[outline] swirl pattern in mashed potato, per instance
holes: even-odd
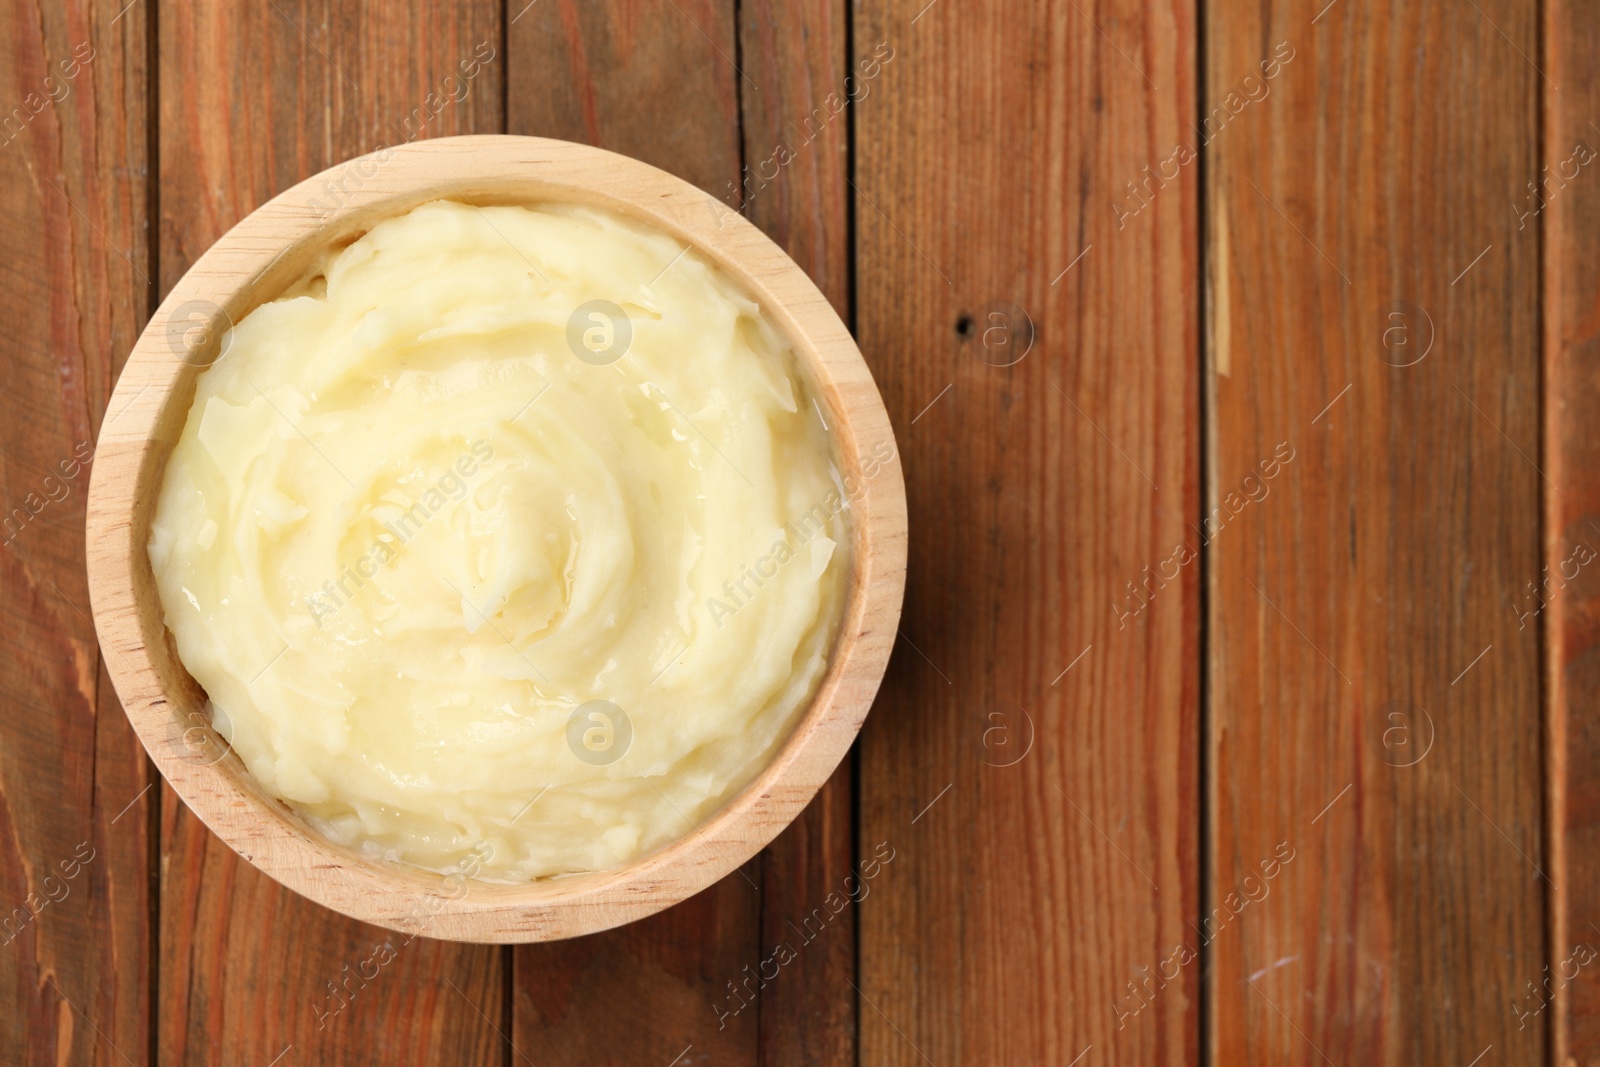
[[[157,500],[148,551],[180,659],[209,694],[215,725],[260,783],[337,841],[429,869],[454,870],[467,861],[486,878],[520,880],[615,867],[684,834],[750,780],[780,745],[820,683],[844,607],[848,509],[825,430],[786,343],[757,306],[700,255],[671,238],[586,208],[489,208],[436,201],[384,222],[325,260],[319,273],[241,320],[204,374]]]

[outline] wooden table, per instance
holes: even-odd
[[[0,1064],[1034,1064],[1600,1064],[1600,464],[1600,0],[1202,0],[1198,5],[1096,0],[370,0],[0,2],[0,392],[5,520],[0,569]],[[289,184],[352,155],[418,137],[496,130],[592,142],[645,159],[739,205],[810,272],[856,332],[895,422],[908,481],[913,552],[901,642],[858,750],[794,827],[738,875],[655,919],[580,941],[511,949],[411,940],[347,920],[283,890],[221,846],[155,778],[99,665],[82,567],[88,460],[121,360],[168,286],[231,223]],[[874,854],[893,855],[870,879],[845,881]]]

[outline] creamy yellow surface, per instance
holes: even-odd
[[[793,354],[760,310],[698,254],[668,237],[584,208],[477,208],[437,201],[385,222],[323,263],[322,273],[240,321],[207,371],[165,473],[148,549],[180,659],[211,696],[214,723],[258,781],[337,841],[439,871],[468,863],[486,877],[509,881],[614,867],[682,835],[751,779],[787,734],[820,682],[843,607],[847,512],[820,414],[795,373]],[[626,320],[575,309],[610,300]]]

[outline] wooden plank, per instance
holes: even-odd
[[[670,910],[612,931],[566,941],[514,948],[513,1016],[515,1045],[536,1061],[567,1065],[679,1063],[752,1064],[756,1061],[757,1020],[755,1011],[731,1012],[722,1021],[713,1007],[729,998],[725,984],[744,981],[743,967],[754,964],[760,914],[759,867],[754,861],[729,878]]]
[[[1140,207],[1124,186],[1169,157],[1193,114],[1196,44],[1192,6],[1033,0],[984,4],[877,0],[855,6],[855,57],[893,56],[856,112],[859,339],[887,399],[904,459],[911,516],[911,559],[901,645],[862,742],[860,856],[892,854],[860,908],[860,1057],[867,1064],[1054,1063],[1197,1063],[1199,964],[1173,962],[1164,981],[1154,975],[1186,939],[1198,905],[1198,565],[1176,562],[1136,598],[1133,592],[1185,542],[1199,505],[1198,254],[1196,167],[1177,166]]]
[[[83,569],[83,520],[93,446],[118,367],[146,319],[152,295],[146,234],[147,12],[116,3],[0,4],[0,217],[7,235],[6,284],[0,287],[0,477],[0,601],[6,611],[0,672],[0,1057],[10,1064],[149,1063],[149,830],[152,802],[146,760],[99,665]]]
[[[1535,8],[1497,0],[1461,5],[1212,1],[1206,5],[1211,454],[1210,631],[1210,1052],[1216,1064],[1544,1062],[1547,1015],[1520,1016],[1525,982],[1540,983],[1545,931],[1538,628],[1520,624],[1526,583],[1539,577],[1538,235],[1517,218],[1537,162],[1538,43]]]
[[[822,289],[846,323],[850,323],[850,233],[848,173],[848,117],[842,113],[851,92],[870,93],[870,81],[848,67],[846,6],[826,0],[745,0],[739,6],[740,62],[755,84],[742,85],[744,165],[737,190],[724,195],[791,255]],[[799,933],[814,909],[850,884],[854,861],[853,756],[840,767],[810,806],[763,854],[761,929],[756,971],[783,946],[795,955],[759,993],[760,1062],[767,1067],[842,1067],[856,1063],[856,924],[853,908],[829,920],[826,935]]]
[[[741,65],[755,82],[742,84],[744,164],[734,192],[724,187],[712,190],[731,206],[743,205],[744,213],[806,270],[848,325],[851,320],[850,256],[849,101],[852,92],[867,100],[878,79],[848,65],[846,13],[841,5],[823,0],[744,0],[740,5]],[[879,77],[888,68],[875,66]]]
[[[682,0],[669,5],[628,1],[544,0],[512,14],[509,26],[508,132],[556,137],[616,150],[667,170],[720,197],[737,188],[741,158],[736,32],[732,0]],[[756,1011],[718,1015],[714,1007],[728,997],[727,984],[743,980],[742,967],[757,962],[761,915],[760,866],[753,862],[686,903],[637,923],[583,939],[515,948],[513,974],[514,1039],[518,1047],[573,1067],[589,1064],[699,1062],[738,1064],[756,1062]],[[667,106],[641,106],[640,101],[671,102]]]
[[[545,0],[525,6],[515,0],[508,28],[508,133],[560,138],[613,150],[649,162],[725,199],[740,181],[740,91],[753,91],[755,83],[747,80],[741,90],[732,0],[675,0],[671,4],[626,0]]]
[[[1589,969],[1600,957],[1600,724],[1593,711],[1600,703],[1600,567],[1589,566],[1600,552],[1600,437],[1594,432],[1600,412],[1600,255],[1593,236],[1600,231],[1600,129],[1594,125],[1600,115],[1600,5],[1592,0],[1553,0],[1545,6],[1543,62],[1554,87],[1544,85],[1544,155],[1537,185],[1517,205],[1544,232],[1545,469],[1555,487],[1546,491],[1544,565],[1534,599],[1519,597],[1523,610],[1536,610],[1545,629],[1550,726],[1547,758],[1549,829],[1553,883],[1548,984],[1538,998],[1552,1001],[1552,1062],[1581,1067],[1600,1065],[1600,986]],[[1544,987],[1543,973],[1532,980]]]
[[[501,6],[489,0],[463,0],[450,4],[384,2],[350,7],[307,0],[275,0],[269,4],[223,7],[167,2],[160,5],[160,282],[169,287],[199,253],[236,220],[282,188],[352,155],[420,137],[502,130]],[[504,1043],[505,952],[496,948],[414,940],[344,918],[279,887],[218,842],[167,790],[163,815],[158,1038],[163,1062],[184,1063],[371,1063],[491,1062],[510,1054]]]

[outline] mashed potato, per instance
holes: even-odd
[[[260,784],[337,841],[423,867],[516,881],[614,867],[683,835],[749,781],[781,743],[819,685],[844,607],[848,513],[826,430],[780,333],[726,277],[676,240],[589,209],[469,206],[437,201],[377,225],[285,295],[243,318],[205,373],[161,485],[148,550],[179,657],[211,697],[213,722]]]

